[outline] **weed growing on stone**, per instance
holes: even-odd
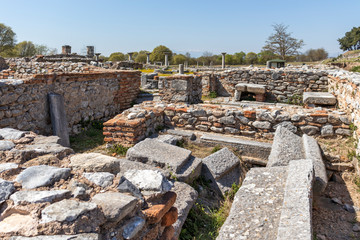
[[[291,96],[290,96],[287,102],[287,104],[298,105],[303,106],[303,100],[302,95],[295,94]]]
[[[214,153],[222,149],[222,147],[218,145],[217,145],[214,147],[213,148],[211,152],[212,153]]]
[[[115,144],[117,145],[114,145],[108,149],[110,153],[114,154],[115,153],[116,155],[125,156],[127,152],[130,147],[126,147],[120,144]]]
[[[355,72],[360,72],[360,66],[356,66],[352,67],[350,71]]]
[[[203,239],[215,239],[217,236],[221,227],[224,223],[229,214],[230,210],[234,197],[240,186],[240,185],[233,184],[231,190],[225,194],[225,198],[222,202],[219,208],[215,209],[210,209],[202,204],[196,203],[190,211],[188,216],[181,231],[180,239],[184,240]],[[192,185],[195,189],[199,190],[199,186],[209,188],[209,182],[202,177],[200,177],[194,181]]]

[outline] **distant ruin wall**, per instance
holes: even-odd
[[[265,138],[272,139],[277,126],[280,124],[290,125],[293,130],[299,133],[305,133],[309,135],[321,135],[327,137],[338,135],[350,136],[351,132],[348,127],[350,123],[345,113],[338,112],[326,109],[322,110],[309,109],[305,109],[301,107],[265,106],[225,107],[224,106],[203,104],[195,105],[173,104],[158,104],[149,102],[141,105],[137,105],[105,123],[104,124],[104,134],[106,142],[115,143],[119,143],[125,145],[131,145],[136,143],[155,132],[158,126],[171,126],[193,130],[197,130],[205,132],[223,133],[246,136],[256,138]]]
[[[312,92],[326,92],[328,87],[328,81],[327,72],[315,69],[311,70],[293,69],[286,70],[268,69],[243,69],[241,70],[232,70],[220,72],[211,72],[213,73],[206,72],[202,74],[203,94],[206,95],[211,91],[216,91],[219,96],[234,96],[235,90],[235,85],[239,83],[248,83],[266,85],[266,101],[275,101],[286,102],[294,95],[302,95],[303,91]]]
[[[95,70],[104,70],[97,67],[88,64],[84,62],[60,62],[62,61],[54,62],[38,62],[39,58],[34,58],[30,59],[24,58],[7,58],[6,61],[7,66],[4,70],[0,68],[0,79],[10,79],[8,78],[17,79],[21,79],[31,77],[35,74],[52,74],[57,73],[55,74],[68,73],[89,73]]]
[[[132,102],[135,100],[139,92],[140,82],[140,72],[136,71],[113,71],[111,72],[87,73],[67,73],[58,75],[54,74],[35,75],[31,78],[19,80],[8,79],[6,80],[0,80],[0,128],[7,127],[12,127],[21,130],[29,130],[44,134],[52,134],[47,95],[51,92],[63,95],[67,118],[69,125],[70,133],[78,133],[81,122],[91,120],[106,120],[117,114],[122,110],[131,107]]]
[[[195,104],[201,102],[202,91],[201,80],[200,76],[192,75],[174,75],[166,77],[159,77],[159,84],[158,82],[160,99],[165,102],[170,103],[180,103],[178,102]]]

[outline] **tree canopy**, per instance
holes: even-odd
[[[360,27],[353,27],[351,31],[346,32],[344,37],[340,38],[338,41],[340,45],[340,49],[344,50],[342,51],[359,50],[360,48]]]
[[[123,53],[119,52],[113,52],[115,53],[111,53],[109,57],[108,61],[124,61],[125,59],[125,55]]]
[[[36,53],[36,48],[34,44],[30,41],[25,41],[18,43],[15,48],[16,50],[17,56],[24,57],[30,57],[35,55]]]
[[[160,46],[155,47],[151,53],[150,56],[150,61],[153,62],[165,62],[165,52],[168,52],[169,54],[169,61],[171,61],[173,53],[172,52],[169,48],[163,45],[158,45]]]
[[[292,56],[298,54],[298,50],[302,48],[304,44],[303,40],[296,40],[298,39],[292,37],[291,35],[292,34],[287,32],[287,28],[289,27],[282,24],[276,24],[274,25],[273,26],[274,30],[273,34],[269,36],[265,46],[263,48],[264,51],[270,51],[278,55],[283,59],[284,59],[284,61],[287,56]]]
[[[9,27],[1,23],[0,24],[0,54],[14,47],[16,42],[16,34],[12,31],[11,27]]]

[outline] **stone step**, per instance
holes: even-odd
[[[286,181],[288,167],[272,167],[270,168],[253,168],[247,173],[246,177],[236,195],[231,208],[230,213],[223,226],[221,228],[217,240],[240,239],[259,239],[276,240],[284,197],[284,192]]]
[[[236,148],[241,151],[241,155],[258,158],[260,159],[267,160],[268,157],[271,151],[272,143],[260,142],[232,137],[220,135],[210,134],[204,134],[200,139],[201,142],[214,145],[221,143],[223,145],[231,146]]]
[[[327,175],[325,165],[322,158],[321,151],[317,142],[315,139],[305,134],[301,137],[293,133],[285,127],[282,126],[277,128],[268,162],[266,167],[281,166],[287,166],[290,162],[290,161],[302,159],[311,159],[313,162],[315,170],[315,175],[316,181],[314,187],[314,192],[317,194],[321,193],[325,188],[327,184]]]
[[[162,142],[152,139],[148,138],[138,143],[128,150],[126,156],[127,160],[142,162],[153,166],[157,166],[164,169],[168,168],[175,173],[178,173],[187,162],[191,154],[191,151],[175,146]]]
[[[198,177],[200,176],[202,167],[202,159],[193,157],[191,156],[188,161],[179,171],[179,172],[174,174],[177,180],[180,181],[188,183],[190,183]]]
[[[234,183],[238,185],[243,179],[241,166],[240,165],[240,159],[233,153],[226,147],[218,151],[203,159],[202,175],[210,182],[211,188],[215,190],[220,194],[224,194],[229,191]]]

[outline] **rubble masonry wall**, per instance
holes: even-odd
[[[48,74],[35,75],[31,78],[19,80],[10,79],[0,80],[0,128],[6,127],[10,127],[22,130],[30,130],[42,134],[52,134],[47,95],[51,92],[59,94],[63,96],[70,133],[78,133],[82,122],[92,120],[106,120],[117,114],[122,110],[131,107],[132,103],[136,98],[138,94],[140,85],[140,72],[136,71],[110,71],[108,72],[78,73]]]

